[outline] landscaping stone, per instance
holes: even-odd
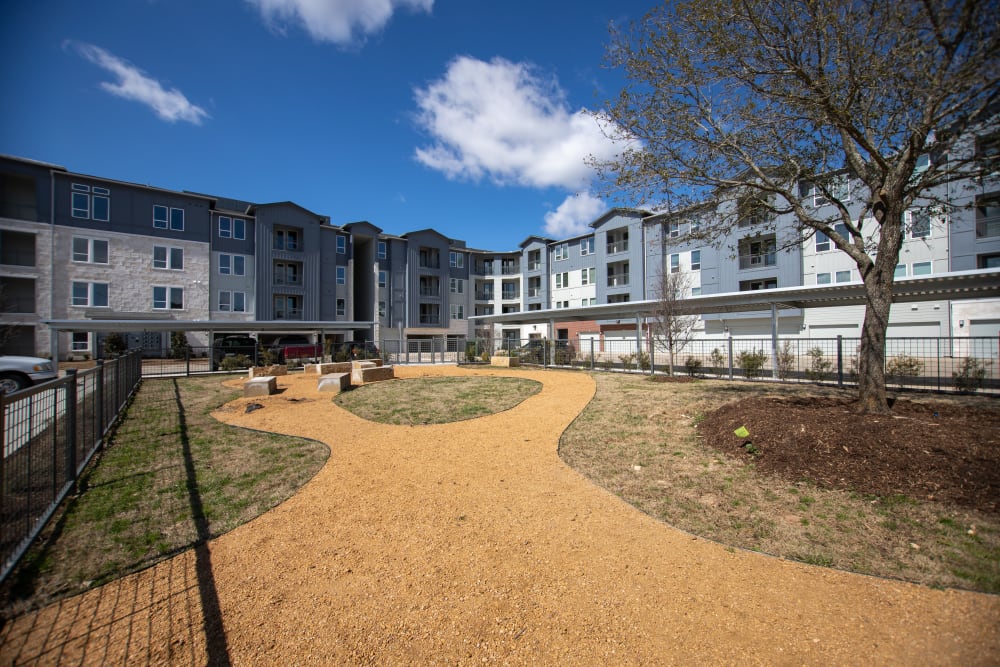
[[[268,396],[277,392],[277,380],[275,376],[263,376],[250,379],[244,383],[244,389],[243,393],[244,397],[263,396]]]

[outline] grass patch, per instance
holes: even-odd
[[[369,421],[398,425],[441,424],[480,417],[510,409],[541,390],[541,383],[527,379],[504,377],[437,377],[373,383],[339,394],[334,400],[336,404]]]
[[[1000,515],[899,495],[879,497],[819,486],[806,479],[785,479],[758,473],[753,464],[737,456],[723,455],[702,442],[697,426],[706,414],[728,402],[762,393],[792,396],[829,395],[836,391],[816,387],[779,385],[759,386],[725,382],[651,383],[638,376],[603,373],[594,374],[598,392],[586,410],[565,432],[560,443],[560,455],[572,467],[641,510],[673,526],[728,545],[819,565],[912,581],[936,587],[953,587],[1000,594]],[[633,469],[641,464],[642,475]]]
[[[208,539],[232,530],[290,497],[322,467],[330,452],[324,444],[304,439],[250,431],[225,425],[210,416],[212,410],[240,395],[240,391],[222,386],[219,377],[146,379],[109,445],[81,480],[79,495],[70,499],[5,584],[2,610],[6,617],[150,566]]]

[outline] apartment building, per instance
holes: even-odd
[[[364,220],[341,226],[292,202],[258,203],[124,182],[71,172],[64,167],[16,157],[0,157],[0,283],[2,294],[3,351],[47,355],[53,346],[43,320],[171,320],[243,323],[251,334],[256,322],[287,322],[290,333],[304,322],[358,323],[355,330],[336,337],[374,340],[457,339],[473,334],[513,343],[528,338],[558,338],[573,342],[634,340],[637,334],[633,320],[559,321],[560,309],[655,299],[661,273],[685,275],[687,296],[859,281],[856,266],[821,233],[801,238],[792,217],[773,217],[758,209],[748,209],[722,238],[702,239],[698,230],[722,210],[710,202],[676,214],[615,207],[593,221],[586,233],[563,239],[530,236],[509,252],[473,249],[430,228],[394,235]],[[896,270],[897,278],[1000,266],[1000,167],[984,177],[952,183],[944,194],[953,204],[946,214],[932,207],[916,207],[907,213],[907,234]],[[994,300],[928,302],[893,306],[889,336],[997,335],[1000,330],[1000,303]],[[777,320],[781,337],[857,337],[863,316],[862,306],[811,310],[781,309]],[[770,335],[771,312],[703,315],[695,334],[705,338]],[[470,316],[552,310],[552,325],[470,325]],[[99,356],[100,337],[82,328],[62,335],[56,347],[62,356]],[[169,347],[168,334],[137,330],[127,342],[156,354]],[[997,141],[988,137],[968,146],[997,165]],[[860,211],[863,191],[845,174],[842,195]],[[819,210],[830,204],[803,183],[804,202]],[[208,332],[187,332],[191,345],[211,345]]]

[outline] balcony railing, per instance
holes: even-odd
[[[494,272],[494,266],[492,262],[484,262],[476,265],[476,273],[482,275],[492,275]]]
[[[541,264],[540,260],[528,261],[528,271],[537,271],[541,270]]]
[[[277,320],[302,320],[303,312],[301,308],[287,308],[283,309],[276,309],[273,317]]]
[[[607,244],[607,254],[613,254],[627,252],[629,247],[629,242],[626,240],[616,242]]]
[[[494,299],[494,291],[477,291],[475,296],[476,300],[485,301],[490,301]]]
[[[419,295],[422,297],[440,297],[440,287],[423,287],[423,286],[419,288]]]
[[[994,217],[981,218],[977,220],[976,227],[976,238],[983,238],[1000,236],[1000,216],[992,216]]]
[[[440,316],[437,314],[421,314],[419,318],[420,324],[431,325],[440,325]]]
[[[607,287],[624,287],[629,285],[629,276],[628,272],[623,274],[609,274],[607,280]]]
[[[532,298],[541,296],[542,291],[540,287],[528,287],[528,298]]]
[[[760,254],[752,254],[740,255],[739,260],[739,269],[745,269],[766,267],[776,265],[776,254],[774,251]]]
[[[501,268],[502,272],[502,275],[517,275],[519,272],[519,266],[515,263],[504,263]]]
[[[274,277],[274,285],[291,286],[301,286],[302,282],[301,278],[289,278],[278,276]]]
[[[514,300],[519,298],[519,290],[504,290],[502,293],[502,300]]]

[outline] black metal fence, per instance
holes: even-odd
[[[835,383],[840,386],[856,384],[860,339],[839,337],[826,339],[778,339],[776,347],[771,338],[735,338],[691,340],[675,349],[672,369],[669,352],[647,337],[584,339],[578,342],[540,339],[471,340],[466,346],[466,361],[485,360],[497,353],[518,356],[522,364],[653,373],[675,373],[731,379],[769,379],[790,381]],[[886,380],[890,387],[921,389],[1000,392],[1000,339],[992,337],[941,337],[937,338],[891,338],[886,341]]]
[[[141,352],[135,351],[83,371],[69,370],[64,377],[9,395],[0,392],[0,430],[3,434],[3,455],[0,461],[0,581],[5,579],[66,496],[74,491],[79,476],[95,454],[104,444],[111,429],[137,390],[141,381]]]

